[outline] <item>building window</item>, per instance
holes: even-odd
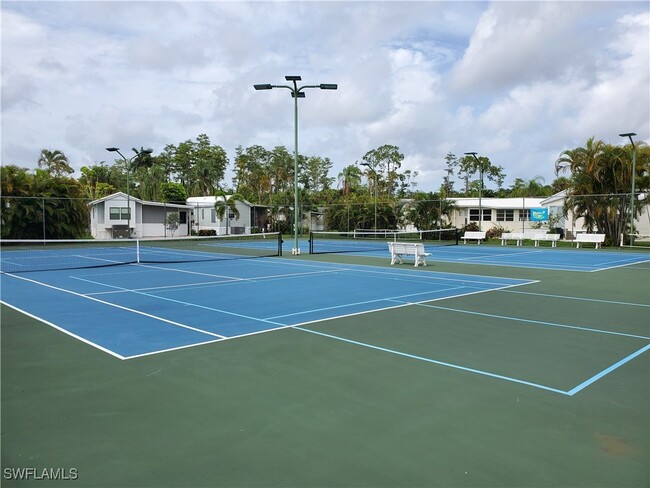
[[[129,207],[109,207],[109,220],[128,220],[130,217]]]
[[[187,212],[182,211],[181,213],[180,211],[179,223],[182,224],[186,224],[187,222]]]
[[[216,211],[213,207],[213,209],[211,209],[211,223],[216,223],[217,221],[216,215]]]
[[[479,209],[469,209],[469,220],[472,221],[478,221],[479,219]],[[482,210],[483,216],[482,221],[490,221],[491,219],[491,209],[487,209],[483,208]]]
[[[524,210],[519,210],[519,221],[530,221],[530,209],[522,209]]]
[[[498,209],[496,212],[496,220],[499,221],[514,221],[514,210],[512,209]]]

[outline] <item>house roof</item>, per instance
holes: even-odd
[[[563,190],[553,195],[546,198],[542,201],[542,206],[547,206],[554,203],[563,203],[567,196],[567,190]]]
[[[516,198],[481,198],[481,205],[484,208],[499,209],[525,209],[536,208],[542,206],[543,198],[532,197]],[[449,198],[460,208],[474,208],[479,206],[479,198]]]
[[[171,208],[178,208],[189,209],[194,207],[192,205],[157,202],[142,200],[136,197],[130,196],[123,192],[117,192],[107,196],[90,202],[89,204],[90,206],[99,204],[99,203],[111,200],[115,200],[117,199],[122,200],[129,199],[142,205],[149,206],[155,206]]]
[[[199,206],[199,207],[203,206],[208,207],[213,207],[217,201],[223,201],[225,197],[221,196],[201,196],[197,197],[189,197],[186,202],[193,207]],[[249,202],[245,200],[237,200],[251,207],[255,206]],[[226,197],[230,198],[231,194]]]

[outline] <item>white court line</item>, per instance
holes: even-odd
[[[58,287],[45,283],[12,274],[5,274],[13,278],[22,280],[76,296],[82,298],[130,312],[173,325],[209,335],[223,339],[226,336],[223,336],[173,321],[141,311],[108,302],[97,298],[84,295],[73,291]]]
[[[505,257],[507,258],[513,256],[519,256],[527,254],[538,254],[544,251],[539,251],[539,250],[535,251],[531,250],[532,251],[508,252],[492,254],[482,254],[475,256],[464,258],[460,258],[456,261],[464,261],[481,259],[490,258],[498,258]]]
[[[175,291],[181,288],[188,290],[200,289],[217,285],[225,285],[240,284],[246,282],[259,282],[306,276],[311,275],[319,275],[338,272],[338,270],[326,270],[322,271],[318,271],[299,273],[290,273],[278,275],[274,275],[246,278],[238,278],[230,280],[213,281],[209,282],[193,283],[174,285],[168,285],[156,287],[134,288],[126,288],[114,286],[115,290],[100,292],[92,292],[85,295],[90,296],[131,292],[154,291]],[[70,278],[88,282],[105,286],[112,286],[101,282],[97,282],[75,276],[69,276]]]
[[[152,315],[151,317],[159,320],[195,330],[213,336],[220,337],[220,341],[234,339],[300,326],[321,322],[393,309],[412,305],[418,303],[412,302],[388,306],[382,308],[327,317],[290,325],[275,323],[269,320],[248,317],[253,320],[271,324],[278,325],[278,327],[227,337],[222,336],[200,329],[175,323]],[[72,291],[60,288],[33,280],[14,275],[8,275],[47,287],[55,289],[101,303],[131,311],[142,315],[151,316],[148,314],[117,305]],[[325,269],[332,272],[353,270],[358,268],[361,272],[367,272],[378,267],[367,265],[351,265],[354,267],[334,268],[332,271],[332,266],[328,262],[324,265],[317,265],[305,264],[296,262],[295,265],[301,267],[316,268]],[[503,288],[526,285],[537,282],[533,280],[527,281],[520,280],[521,282],[493,288],[480,290],[432,299],[427,299],[422,302],[430,302],[491,291]],[[375,271],[378,273],[401,276],[413,274],[412,270],[395,271],[391,270],[385,272]],[[167,350],[160,350],[126,357],[123,359],[128,359],[158,354]],[[112,286],[90,280],[83,280],[103,286],[111,287]],[[288,263],[278,259],[277,265],[284,267]],[[175,301],[184,305],[194,306],[198,306],[188,302]],[[163,300],[174,301],[166,298],[150,295],[151,297]],[[207,342],[203,342],[180,347],[192,347],[196,345],[201,345]],[[215,311],[230,314],[230,312],[216,309],[211,309]],[[476,277],[476,275],[457,275],[460,276]],[[422,276],[427,276],[427,273],[423,271]],[[435,279],[435,276],[428,275],[431,279]],[[232,314],[242,317],[247,317],[239,314]],[[42,321],[39,317],[34,317],[38,320]],[[269,265],[266,262],[264,266]],[[168,350],[174,350],[174,347]]]
[[[98,349],[121,360],[125,360],[127,358],[109,349],[105,348],[82,337],[70,331],[44,319],[8,303],[4,301],[0,300],[1,303],[29,317],[45,324],[57,330],[82,342]]]
[[[275,325],[284,325],[282,324],[276,323],[266,319],[254,317],[229,311],[206,306],[190,302],[159,296],[152,294],[141,292],[99,282],[76,277],[76,279],[90,283],[120,290],[164,301],[181,304],[185,306],[203,309],[238,317],[270,324]],[[222,338],[227,337],[200,329],[194,329],[196,330]],[[185,327],[191,328],[189,325]]]
[[[485,313],[447,307],[429,305],[426,303],[413,303],[414,305],[441,310],[449,311],[459,313],[494,318],[502,320],[521,322],[553,327],[564,328],[587,332],[599,333],[645,340],[650,340],[650,337],[626,333],[605,330],[579,326],[541,321],[516,317]]]
[[[462,286],[455,287],[437,290],[431,290],[423,292],[402,295],[369,300],[321,308],[281,315],[266,317],[270,320],[282,318],[308,314],[322,311],[331,310],[342,308],[346,308],[385,301],[392,301],[397,299],[436,293],[440,293],[443,292],[466,288]]]
[[[354,312],[333,316],[325,317],[303,322],[297,324],[283,325],[274,328],[261,330],[224,338],[222,342],[246,337],[256,335],[304,326],[327,321],[335,320],[357,316],[405,307],[420,303],[426,303],[464,296],[472,295],[492,291],[498,288],[491,288],[493,289],[480,290],[432,299],[427,299],[420,302],[415,302],[401,303],[376,309]],[[158,354],[166,351],[162,350],[126,357],[129,359]],[[506,285],[505,288],[525,285],[536,282],[531,281],[514,284]]]
[[[635,261],[617,265],[609,266],[604,268],[600,268],[592,271],[595,271],[593,272],[600,271],[601,271],[613,269],[624,267],[638,264],[648,262],[650,262],[650,259],[646,259],[648,260]]]

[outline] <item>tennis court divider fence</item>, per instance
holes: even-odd
[[[317,231],[310,232],[309,245],[310,254],[339,253],[376,251],[388,251],[387,242],[406,242],[423,243],[426,247],[458,245],[460,237],[459,229],[451,228],[449,229],[439,229],[420,231],[406,231],[382,229],[378,230],[372,230],[358,229],[351,232]]]

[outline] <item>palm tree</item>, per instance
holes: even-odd
[[[47,149],[42,149],[38,161],[39,168],[44,168],[53,176],[64,176],[73,173],[74,171],[70,165],[68,159],[62,151],[56,150],[52,151]]]
[[[236,201],[243,201],[244,197],[238,193],[227,195],[222,189],[214,193],[216,198],[214,207],[218,217],[221,221],[226,216],[226,234],[229,234],[229,229],[230,213],[232,213],[235,219],[239,219],[240,215],[236,205]]]
[[[359,167],[355,165],[348,165],[339,173],[338,178],[339,186],[342,187],[343,193],[344,196],[349,194],[352,190],[358,187],[361,183],[361,171]]]
[[[585,146],[562,152],[556,163],[556,174],[563,172],[570,172],[570,182],[565,203],[565,215],[572,209],[578,217],[583,217],[588,230],[596,230],[607,235],[607,243],[612,244],[618,242],[618,238],[626,229],[631,230],[629,189],[631,185],[631,161],[630,152],[624,147],[614,146],[590,138]],[[638,177],[648,171],[648,166],[642,162],[637,168],[636,181],[642,180]],[[640,213],[641,209],[636,208],[635,217]]]
[[[527,181],[520,178],[516,178],[510,193],[511,197],[525,197],[548,196],[550,188],[544,185],[545,179],[541,176],[536,176]]]

